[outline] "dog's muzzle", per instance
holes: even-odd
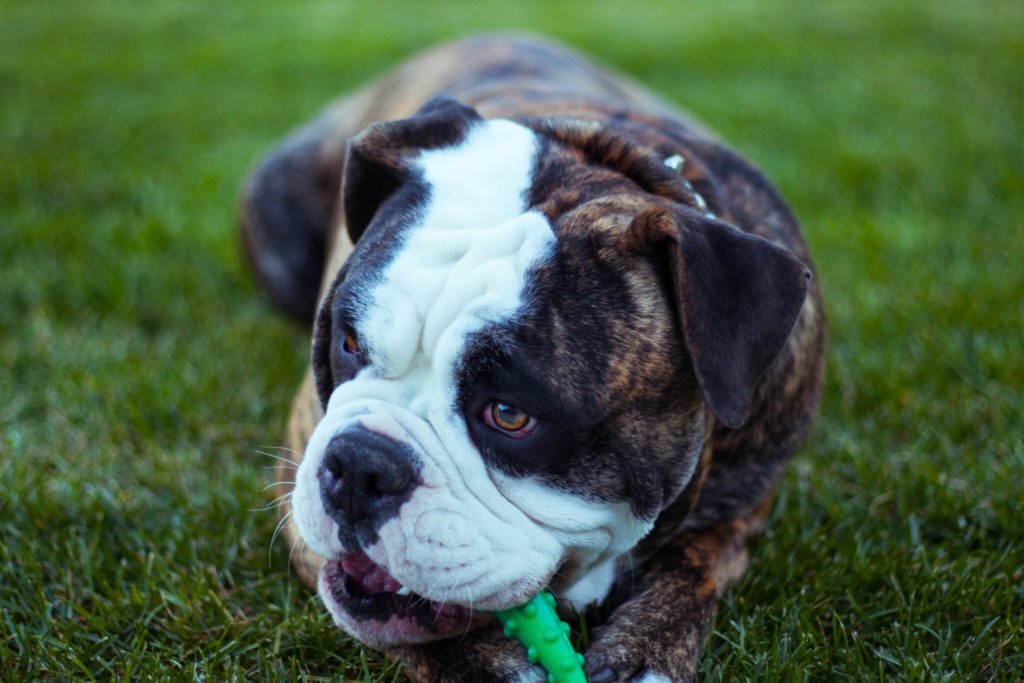
[[[378,648],[432,640],[465,632],[491,618],[486,612],[521,604],[549,583],[569,548],[556,529],[540,526],[502,493],[467,434],[461,418],[442,411],[420,415],[403,406],[376,399],[348,395],[349,401],[333,401],[311,438],[297,475],[293,507],[303,539],[327,560],[319,578],[319,593],[340,626],[362,642]]]

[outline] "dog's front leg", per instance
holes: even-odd
[[[424,683],[542,683],[548,679],[542,669],[528,663],[522,646],[514,639],[504,637],[499,623],[495,622],[474,630],[466,635],[432,643],[404,648],[390,652],[390,656],[403,658],[405,669],[413,680]]]
[[[663,683],[693,680],[708,627],[714,616],[718,600],[727,587],[739,578],[746,566],[745,543],[753,528],[749,520],[738,520],[720,524],[705,530],[685,533],[656,553],[642,570],[630,598],[616,609],[605,626],[597,630],[595,639],[586,653],[586,669],[590,683],[604,683],[628,681],[638,683]]]

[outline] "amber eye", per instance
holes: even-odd
[[[497,426],[502,429],[508,431],[515,431],[524,427],[529,422],[529,415],[520,409],[505,403],[497,402],[493,402],[491,410],[491,414]]]
[[[536,420],[520,408],[500,401],[491,401],[484,410],[484,421],[490,427],[498,430],[514,438],[524,438],[532,432],[536,424]]]
[[[359,348],[356,338],[352,332],[347,332],[344,339],[343,347],[346,352],[352,354],[358,354]]]

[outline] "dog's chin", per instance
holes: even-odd
[[[432,641],[464,634],[494,618],[487,612],[475,611],[465,606],[432,601],[420,595],[402,589],[401,584],[361,553],[354,553],[337,560],[327,561],[319,574],[318,587],[321,597],[338,625],[351,636],[370,647],[382,650]]]

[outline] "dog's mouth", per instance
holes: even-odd
[[[320,577],[320,591],[327,605],[341,625],[355,637],[371,646],[385,647],[429,641],[465,632],[489,620],[491,615],[459,605],[433,601],[409,590],[363,553],[356,552],[325,564]]]

